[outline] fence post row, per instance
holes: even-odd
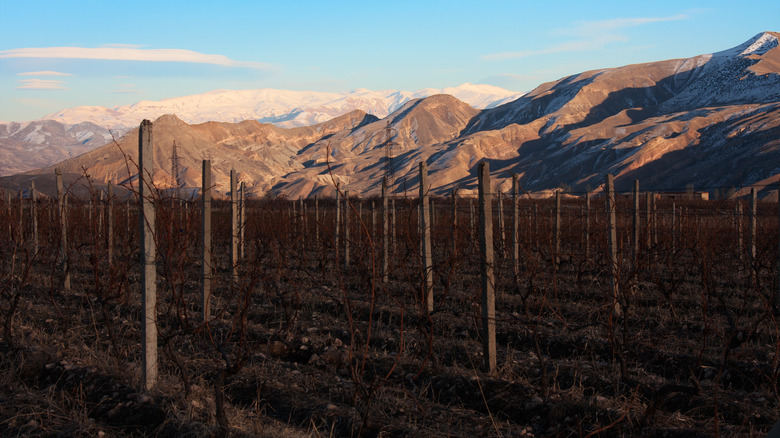
[[[149,120],[145,120],[140,124],[139,135],[139,204],[140,210],[139,227],[141,239],[143,320],[142,328],[143,336],[143,368],[142,375],[143,387],[145,391],[151,391],[157,383],[157,334],[156,311],[156,245],[154,237],[155,225],[155,210],[153,198],[153,164],[154,160],[153,139],[153,125]]]
[[[479,233],[481,280],[481,311],[482,317],[484,365],[485,371],[491,374],[495,372],[497,364],[496,352],[495,309],[493,232],[492,225],[492,202],[490,188],[489,163],[482,161],[479,165],[478,177],[479,215]]]

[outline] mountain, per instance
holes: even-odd
[[[166,114],[174,114],[187,123],[196,124],[210,121],[238,123],[247,119],[289,128],[319,124],[355,110],[360,110],[382,118],[412,99],[443,93],[453,95],[477,108],[493,107],[517,98],[522,94],[487,85],[466,84],[438,90],[429,88],[411,92],[390,90],[376,91],[361,89],[340,93],[263,89],[257,90],[217,90],[202,94],[155,101],[142,101],[134,104],[112,108],[84,106],[63,110],[33,122],[15,123],[0,123],[0,157],[5,158],[0,164],[0,175],[7,175],[43,167],[85,152],[121,136],[145,119],[155,119]]]
[[[735,48],[714,54],[586,72],[542,85],[516,101],[480,113],[464,132],[463,142],[491,141],[497,131],[502,133],[503,141],[514,146],[517,158],[501,168],[523,174],[523,181],[528,188],[549,188],[561,183],[582,189],[599,187],[606,172],[615,174],[620,187],[629,187],[632,179],[639,178],[648,187],[679,189],[690,183],[703,187],[736,187],[763,179],[780,171],[776,153],[779,137],[777,117],[780,100],[780,51],[778,45],[779,33],[764,32]]]
[[[689,186],[718,192],[754,185],[766,194],[777,189],[780,171],[780,33],[765,32],[730,50],[690,58],[656,62],[585,72],[542,85],[516,100],[479,110],[453,96],[444,94],[408,100],[383,118],[357,110],[318,125],[288,129],[255,121],[236,123],[209,122],[191,125],[171,115],[155,120],[156,184],[163,188],[171,185],[170,158],[174,140],[178,148],[187,187],[200,186],[200,160],[211,157],[218,191],[227,192],[227,172],[234,167],[254,197],[271,193],[295,198],[315,194],[332,194],[336,183],[358,195],[378,195],[385,168],[386,145],[392,140],[396,174],[391,189],[395,194],[417,190],[417,163],[427,160],[433,193],[443,195],[458,186],[463,194],[476,194],[476,163],[488,159],[497,190],[509,190],[512,173],[518,173],[523,191],[544,192],[562,187],[576,191],[598,192],[606,173],[615,174],[617,190],[629,190],[636,178],[643,190],[682,190]],[[135,171],[119,150],[124,150],[133,162],[137,154],[137,127],[119,141],[58,164],[73,181],[85,171],[96,181],[132,182]],[[31,179],[40,179],[39,188],[53,178],[53,167],[1,179],[1,185],[14,189],[28,186]]]
[[[106,129],[89,122],[83,122],[68,126],[52,120],[42,120],[23,123],[10,123],[0,124],[0,175],[8,175],[46,166],[81,154],[104,144],[112,139],[111,133]]]
[[[142,101],[134,104],[112,108],[82,106],[57,112],[43,118],[69,125],[86,121],[119,130],[126,130],[135,127],[144,119],[154,119],[166,114],[174,114],[183,121],[194,124],[212,121],[237,123],[246,120],[256,120],[262,123],[269,123],[288,128],[321,123],[354,110],[360,110],[383,118],[410,100],[437,94],[450,94],[477,108],[494,107],[519,97],[523,94],[488,85],[476,85],[467,83],[459,86],[440,89],[427,88],[413,92],[392,90],[376,91],[357,89],[342,93],[266,89],[250,90],[215,90],[202,94],[155,101]]]

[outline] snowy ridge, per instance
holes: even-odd
[[[761,55],[778,46],[778,34],[773,32],[762,32],[744,43],[733,48],[719,52],[714,53],[713,56],[718,57],[742,57],[752,55]]]
[[[283,127],[305,126],[320,123],[354,110],[361,110],[379,117],[384,117],[412,99],[438,94],[449,94],[479,109],[493,107],[520,97],[523,94],[488,85],[478,85],[467,83],[459,86],[440,89],[427,88],[413,92],[393,90],[374,91],[365,89],[356,89],[343,93],[267,89],[245,90],[215,90],[201,94],[154,101],[141,101],[134,104],[112,108],[84,106],[63,110],[43,118],[57,121],[68,126],[83,122],[89,122],[118,131],[124,131],[135,126],[143,119],[154,119],[165,114],[175,114],[185,122],[193,124],[209,121],[236,122],[253,119]]]

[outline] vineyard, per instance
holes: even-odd
[[[337,199],[213,199],[208,211],[202,198],[184,200],[174,191],[154,190],[144,198],[154,210],[154,221],[144,216],[138,193],[92,191],[90,197],[63,196],[71,190],[64,186],[59,200],[5,195],[7,206],[0,214],[3,342],[0,346],[0,435],[198,436],[220,434],[282,436],[764,436],[780,415],[780,333],[777,320],[778,206],[752,199],[713,201],[677,199],[643,193],[539,199],[489,190],[480,197],[408,195],[362,198],[341,190]],[[149,363],[144,298],[149,297],[143,232],[153,229],[155,360]],[[485,313],[485,285],[494,291],[494,314]]]

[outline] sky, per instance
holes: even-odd
[[[202,93],[216,89],[274,89],[342,92],[358,88],[414,91],[423,88],[442,88],[469,83],[494,85],[514,91],[528,91],[545,82],[589,70],[707,54],[737,46],[762,31],[780,31],[780,3],[776,0],[732,1],[543,1],[397,1],[389,2],[343,1],[318,2],[300,1],[77,1],[0,0],[4,19],[0,31],[0,121],[24,121],[38,119],[63,109],[84,105],[109,107]]]

